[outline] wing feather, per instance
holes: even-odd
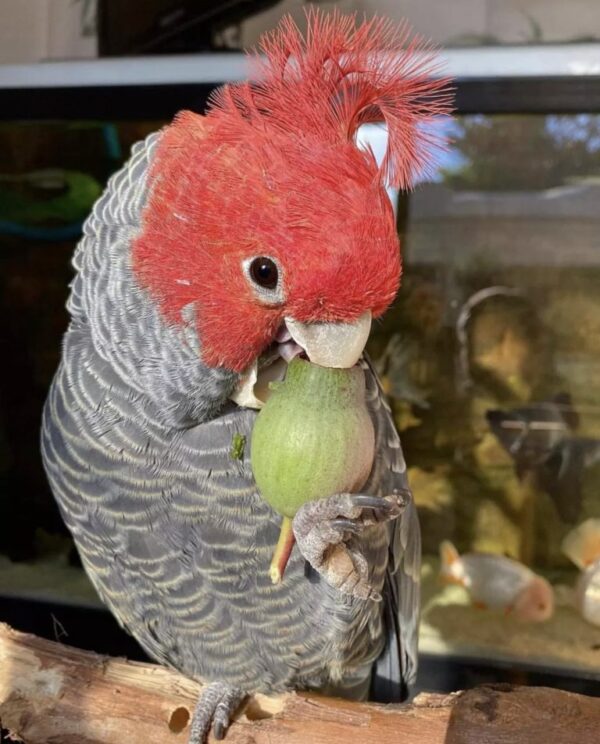
[[[383,596],[385,604],[384,615],[387,635],[384,650],[376,665],[372,685],[372,696],[382,702],[398,701],[406,697],[408,687],[414,684],[417,671],[418,627],[419,623],[421,546],[420,531],[416,509],[409,489],[406,465],[398,433],[375,371],[369,359],[365,357],[364,366],[367,373],[370,406],[378,434],[377,468],[379,481],[378,492],[383,495],[398,491],[406,493],[409,499],[406,508],[400,517],[390,525],[390,549]]]

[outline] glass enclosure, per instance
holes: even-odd
[[[583,618],[582,598],[573,590],[582,572],[565,553],[564,537],[584,522],[592,547],[600,509],[600,115],[537,115],[458,116],[451,126],[453,142],[435,176],[398,201],[397,214],[404,261],[403,285],[397,300],[382,322],[375,325],[369,346],[400,431],[422,526],[424,551],[421,650],[426,653],[534,661],[548,667],[600,671],[600,627]],[[0,125],[0,305],[6,319],[1,337],[0,398],[0,595],[100,606],[85,576],[50,494],[39,459],[38,431],[42,404],[58,361],[61,335],[68,321],[64,307],[70,275],[69,261],[84,218],[109,175],[124,160],[131,144],[162,124],[151,122],[93,122],[13,123]],[[555,608],[544,622],[525,621],[509,602],[494,610],[455,581],[440,580],[440,546],[449,540],[461,554],[476,551],[513,558],[550,582]],[[495,582],[494,562],[485,580]],[[594,593],[585,594],[588,609]]]
[[[71,275],[70,260],[84,220],[111,173],[123,162],[134,142],[161,126],[163,122],[20,122],[0,124],[0,306],[4,319],[0,342],[0,513],[0,595],[54,601],[68,601],[100,606],[100,601],[86,578],[48,487],[39,454],[39,435],[42,406],[59,360],[61,339],[68,322],[65,304]]]
[[[600,557],[600,139],[600,115],[476,115],[459,117],[451,126],[452,143],[435,177],[399,201],[398,218],[404,257],[403,284],[394,308],[376,329],[370,344],[402,438],[412,487],[421,518],[424,558],[421,651],[519,659],[600,672],[600,616],[589,611],[600,599],[597,583],[584,592],[574,560],[590,565]],[[440,547],[448,540],[462,553],[474,551],[509,557],[533,569],[550,583],[554,609],[549,619],[539,623],[507,601],[493,611],[484,590],[468,592],[460,576],[440,576]],[[506,566],[497,559],[485,566],[484,581],[493,587]],[[511,564],[516,584],[530,574]]]

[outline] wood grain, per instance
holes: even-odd
[[[548,740],[552,744],[589,744],[600,741],[600,700],[555,690],[497,685],[447,695],[421,694],[411,705],[383,706],[292,693],[274,697],[254,696],[241,708],[225,740],[231,744],[356,744],[371,740],[379,744],[531,744]],[[102,656],[22,633],[0,623],[0,725],[28,744],[167,744],[187,741],[190,717],[202,686],[166,668]]]

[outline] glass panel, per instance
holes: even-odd
[[[0,523],[2,530],[0,561],[0,594],[101,604],[82,570],[47,483],[39,455],[39,431],[42,406],[59,360],[61,339],[68,322],[65,306],[71,275],[70,260],[84,220],[108,178],[127,156],[132,143],[161,126],[163,122],[123,123],[84,122],[20,123],[0,124],[0,256],[3,264],[0,274],[0,311],[5,319],[0,336]]]
[[[451,126],[454,141],[436,175],[399,204],[398,215],[404,260],[403,284],[395,306],[374,332],[370,347],[390,399],[403,444],[422,525],[424,549],[422,651],[508,658],[598,671],[600,661],[600,355],[600,116],[460,116]],[[468,557],[457,559],[452,546]],[[440,551],[447,561],[441,571]]]

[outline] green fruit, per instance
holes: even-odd
[[[374,457],[374,428],[366,405],[364,372],[360,368],[340,369],[322,367],[300,359],[294,359],[289,365],[284,382],[274,384],[272,393],[256,419],[251,438],[251,465],[260,494],[278,512],[290,520],[305,502],[344,492],[356,492],[364,485],[371,471]]]

